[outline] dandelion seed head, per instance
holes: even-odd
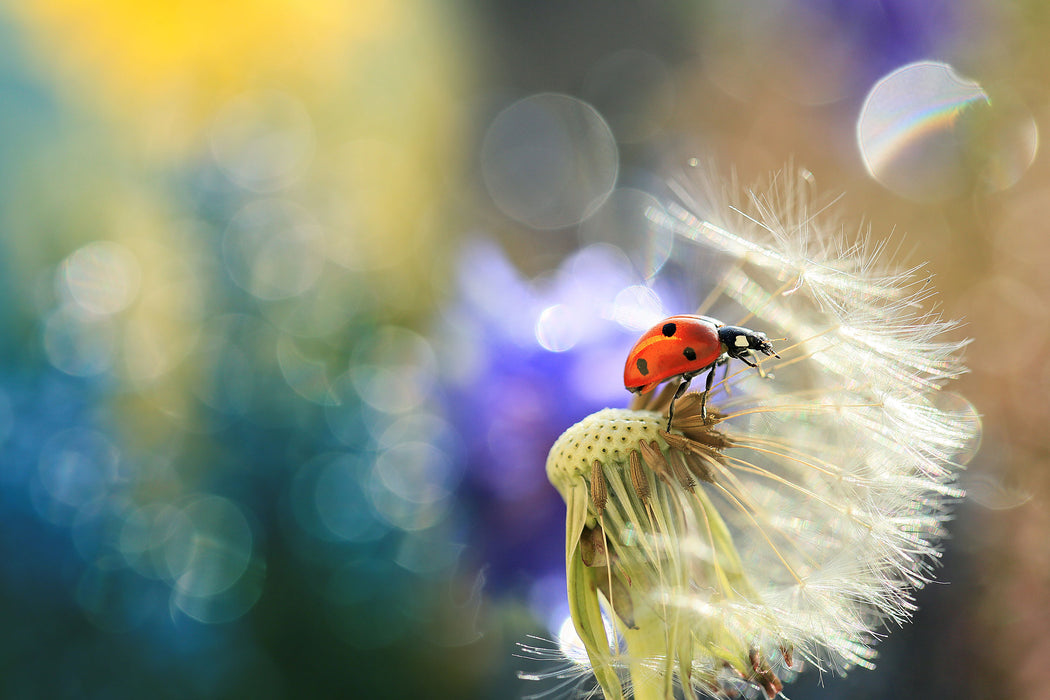
[[[723,275],[707,282],[709,294],[695,312],[759,330],[776,339],[777,357],[753,357],[756,369],[734,360],[715,372],[704,418],[698,391],[678,399],[670,432],[663,431],[674,383],[635,399],[630,409],[604,409],[568,429],[551,449],[546,473],[567,503],[566,560],[571,616],[604,696],[670,697],[673,686],[718,698],[734,692],[773,698],[803,664],[834,674],[874,666],[875,645],[888,628],[906,623],[916,609],[911,593],[932,580],[952,502],[963,496],[955,475],[976,447],[981,424],[971,404],[943,389],[965,370],[960,355],[967,342],[944,338],[959,326],[929,306],[933,290],[922,268],[895,269],[885,244],[874,242],[866,229],[849,242],[831,201],[813,199],[810,175],[780,174],[767,190],[750,190],[741,198],[719,188],[705,169],[692,166],[678,189],[680,202],[649,210],[649,217],[679,237],[678,264],[688,264],[689,246],[698,259],[721,259]],[[601,624],[603,607],[625,643],[621,650]]]

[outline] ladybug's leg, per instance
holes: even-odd
[[[701,406],[701,414],[702,420],[706,423],[707,419],[706,404],[707,399],[713,385],[713,383],[716,367],[713,365],[707,376],[705,390],[702,397]]]
[[[729,381],[729,356],[724,355],[717,361],[716,366],[720,365],[724,367],[722,386],[727,396],[731,396],[732,394],[731,387]]]
[[[689,374],[687,375],[682,375],[682,380],[671,400],[668,410],[668,420],[667,431],[670,432],[672,423],[675,403],[686,391],[694,375]]]
[[[736,358],[740,360],[749,366],[753,368],[759,368],[758,364],[752,362],[746,357],[742,355],[737,355]]]

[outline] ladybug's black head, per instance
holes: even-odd
[[[719,339],[729,356],[739,359],[743,356],[753,351],[760,352],[768,356],[780,357],[774,350],[766,334],[742,327],[736,326],[723,326],[718,329]]]

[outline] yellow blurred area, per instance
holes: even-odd
[[[45,0],[31,3],[12,3],[7,7],[29,38],[25,45],[68,100],[98,114],[110,136],[94,147],[131,174],[144,166],[193,162],[214,155],[223,169],[221,139],[233,139],[237,158],[253,158],[285,134],[251,133],[251,129],[271,129],[283,119],[302,141],[293,172],[281,172],[281,182],[247,182],[249,190],[266,193],[282,190],[304,204],[328,233],[328,257],[341,266],[362,273],[383,270],[370,281],[377,296],[406,311],[427,298],[417,282],[434,266],[429,251],[437,205],[459,148],[457,93],[464,80],[456,16],[423,2],[363,2],[260,0],[160,2]],[[107,199],[122,188],[104,187],[101,194]],[[67,173],[73,163],[52,164]],[[148,225],[133,235],[149,236]],[[81,189],[90,178],[70,184]],[[69,158],[69,149],[55,157]]]
[[[224,3],[199,0],[148,2],[131,1],[44,0],[30,3],[13,3],[10,9],[30,30],[41,61],[56,69],[77,92],[111,102],[115,112],[133,117],[175,107],[186,116],[206,117],[233,93],[253,87],[303,81],[323,90],[337,75],[333,68],[353,59],[354,52],[366,44],[403,36],[413,14],[411,4],[387,2],[348,3],[329,0],[302,3],[289,0],[232,0]]]

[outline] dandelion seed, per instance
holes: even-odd
[[[958,325],[922,308],[933,292],[919,268],[898,272],[882,262],[886,247],[866,239],[855,245],[842,242],[833,209],[810,202],[808,181],[780,175],[766,193],[751,192],[744,203],[730,203],[706,181],[694,181],[680,191],[683,202],[654,214],[681,237],[725,258],[727,272],[696,313],[750,326],[780,339],[777,356],[754,358],[758,368],[728,366],[715,377],[708,392],[692,392],[677,400],[670,432],[664,429],[676,382],[636,398],[630,409],[603,409],[565,431],[550,451],[546,474],[566,502],[566,567],[571,617],[604,697],[671,700],[677,691],[723,698],[742,691],[774,698],[804,664],[829,673],[874,666],[874,645],[888,626],[906,623],[914,611],[912,592],[931,580],[951,501],[962,496],[954,475],[980,427],[966,403],[942,401],[943,384],[964,371],[959,354],[965,344],[941,339]]]

